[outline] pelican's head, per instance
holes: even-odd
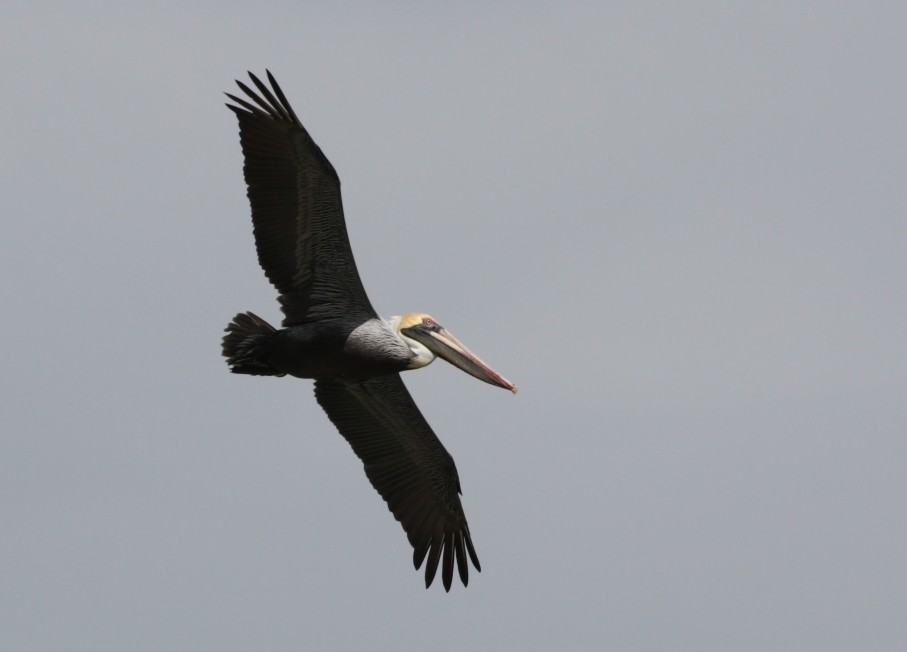
[[[483,381],[509,390],[516,394],[518,388],[486,364],[429,315],[424,313],[408,313],[392,317],[386,322],[415,355],[408,368],[414,369],[426,366],[438,356],[471,375]]]

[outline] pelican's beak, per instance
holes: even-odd
[[[473,376],[485,382],[510,390],[515,394],[518,390],[517,386],[509,381],[484,362],[449,332],[437,323],[431,325],[419,324],[403,329],[406,335],[421,342],[436,355]]]

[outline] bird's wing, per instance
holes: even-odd
[[[356,268],[347,233],[342,206],[339,176],[300,122],[273,76],[267,72],[270,89],[253,74],[249,75],[258,92],[237,80],[238,85],[251,102],[227,93],[234,104],[226,104],[237,115],[240,129],[240,140],[245,159],[244,172],[251,207],[258,258],[268,278],[279,292],[287,326],[343,315],[367,318],[377,316],[368,299]]]
[[[315,394],[319,403],[362,461],[369,480],[387,503],[390,510],[402,525],[414,550],[414,565],[418,570],[427,556],[426,587],[430,585],[442,560],[442,578],[445,589],[450,590],[455,559],[463,585],[468,583],[467,552],[476,570],[481,570],[459,497],[460,485],[454,462],[420,412],[397,373],[357,382],[315,380]]]

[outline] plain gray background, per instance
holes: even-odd
[[[2,366],[0,485],[0,650],[186,650],[894,650],[907,648],[907,527],[905,523],[907,148],[907,7],[899,2],[332,3],[205,3],[148,5],[90,1],[83,3],[6,2],[0,22],[3,109],[0,121]],[[405,378],[419,405],[459,464],[468,518],[484,569],[464,588],[424,590],[403,532],[368,483],[358,461],[313,400],[310,381],[231,376],[219,354],[222,328],[241,309],[279,321],[278,305],[255,258],[236,122],[223,103],[236,78],[268,67],[276,74],[294,107],[341,174],[350,238],[368,292],[381,314],[428,311],[522,389],[516,398],[440,362]]]

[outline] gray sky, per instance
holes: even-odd
[[[907,437],[907,256],[906,5],[890,2],[633,2],[472,5],[339,3],[311,10],[302,3],[199,3],[183,9],[90,1],[78,4],[13,2],[0,21],[3,82],[0,303],[3,307],[0,484],[0,649],[17,651],[390,649],[838,650],[907,648]],[[297,111],[342,176],[349,233],[365,285],[379,312],[429,311],[522,389],[516,398],[440,363],[405,378],[418,403],[458,463],[468,518],[484,570],[464,588],[424,590],[403,531],[367,482],[360,464],[314,401],[309,381],[231,376],[218,352],[222,329],[237,311],[249,309],[278,322],[278,306],[255,257],[235,117],[222,105],[235,77],[267,67],[274,71]]]

